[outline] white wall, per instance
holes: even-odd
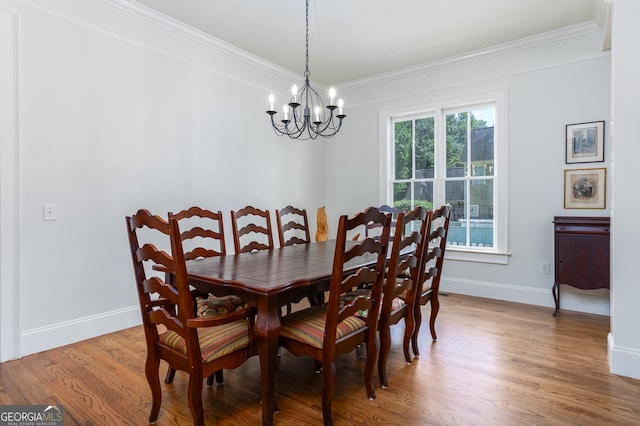
[[[553,282],[553,217],[557,215],[608,215],[610,210],[565,210],[563,202],[564,170],[568,168],[609,167],[610,141],[606,140],[606,161],[602,163],[565,165],[565,124],[604,120],[608,129],[610,113],[610,53],[602,51],[602,31],[595,25],[585,25],[496,48],[490,52],[479,53],[356,82],[340,89],[349,106],[349,120],[341,136],[346,142],[327,145],[327,209],[330,215],[389,201],[380,198],[379,177],[384,174],[384,164],[380,164],[381,152],[386,141],[379,128],[380,111],[495,90],[507,92],[508,154],[508,202],[509,256],[508,265],[487,264],[452,260],[450,254],[443,271],[441,290],[546,306],[554,306],[551,290]],[[609,290],[581,291],[561,285],[561,309],[609,314]],[[539,273],[539,262],[551,262],[551,273],[547,275]],[[358,189],[349,191],[343,189],[346,183]]]
[[[17,119],[17,109],[15,88],[17,79],[17,62],[15,45],[17,37],[16,15],[0,8],[0,200],[0,361],[13,357],[19,342],[19,308],[15,302],[19,296],[17,259],[19,250],[19,218],[14,207],[18,204]]]
[[[144,207],[160,215],[194,205],[227,211],[249,205],[272,209],[292,204],[309,209],[311,223],[315,223],[315,209],[324,204],[324,152],[322,143],[292,141],[274,136],[265,113],[269,92],[287,93],[295,76],[198,33],[172,28],[171,22],[163,23],[117,7],[121,2],[92,0],[26,1],[0,0],[1,19],[15,24],[15,43],[3,40],[3,70],[13,69],[6,54],[15,47],[18,75],[12,78],[18,100],[9,115],[16,113],[18,132],[14,135],[3,127],[2,140],[3,154],[16,143],[16,184],[3,182],[2,223],[4,230],[13,224],[12,214],[19,217],[19,246],[13,264],[2,261],[2,361],[137,324],[140,319],[124,225],[124,216]],[[43,203],[57,204],[58,221],[43,222]],[[13,199],[4,195],[15,189],[19,193]],[[18,316],[6,306],[17,306]],[[5,71],[2,81],[13,77]],[[4,295],[14,296],[5,302]]]
[[[640,334],[637,329],[640,322],[640,310],[637,305],[640,300],[640,288],[637,265],[638,260],[637,247],[640,240],[640,230],[638,226],[637,165],[640,154],[640,141],[636,127],[640,111],[638,100],[640,96],[640,58],[638,54],[637,42],[640,38],[640,31],[637,20],[640,15],[640,3],[635,0],[616,0],[613,7],[613,54],[612,63],[613,85],[612,96],[613,102],[613,163],[615,167],[614,179],[615,185],[612,213],[613,221],[612,244],[612,300],[611,307],[612,329],[609,339],[609,359],[612,372],[640,379]]]
[[[339,88],[347,103],[347,119],[342,133],[327,142],[294,142],[271,134],[264,111],[268,92],[284,98],[292,81],[301,78],[160,18],[146,19],[144,11],[120,0],[0,0],[0,89],[12,92],[0,101],[1,206],[0,285],[0,362],[139,323],[123,217],[141,207],[160,213],[196,204],[227,211],[250,203],[271,209],[290,203],[308,208],[314,224],[316,207],[326,204],[331,224],[339,214],[382,202],[379,195],[380,158],[379,111],[385,108],[471,92],[500,89],[508,92],[509,184],[509,265],[491,265],[454,261],[446,262],[443,290],[552,306],[552,276],[538,273],[539,261],[553,261],[552,220],[554,215],[609,215],[609,209],[595,212],[563,209],[564,125],[574,122],[610,119],[610,54],[601,52],[602,34],[584,26],[562,34],[561,40],[540,38],[506,50],[501,49],[352,83]],[[614,230],[613,332],[610,341],[612,369],[633,376],[640,345],[634,331],[639,318],[633,305],[639,298],[633,267],[633,197],[617,197]],[[624,70],[614,71],[619,83],[616,90],[616,138],[633,142],[616,147],[618,195],[633,193],[632,160],[638,149],[630,126],[637,115],[637,61],[632,44],[638,33],[629,17],[623,26]],[[563,287],[563,308],[609,314],[608,292],[585,294]],[[42,221],[42,203],[57,203],[58,221]],[[605,167],[610,175],[611,141],[607,138]]]

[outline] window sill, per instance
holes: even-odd
[[[471,248],[460,248],[453,246],[447,246],[445,254],[445,259],[452,260],[474,262],[507,265],[511,253],[481,250],[475,250]]]

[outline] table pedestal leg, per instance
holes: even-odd
[[[260,358],[262,394],[262,425],[269,426],[273,425],[273,413],[278,411],[274,396],[275,375],[277,367],[277,346],[280,328],[279,307],[275,301],[266,299],[268,300],[261,301],[258,310],[255,326],[255,335],[259,358]]]

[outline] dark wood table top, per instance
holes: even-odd
[[[199,282],[226,288],[229,293],[238,290],[242,293],[248,292],[263,295],[290,291],[302,288],[318,282],[327,281],[331,276],[335,246],[335,240],[298,245],[235,255],[230,255],[214,258],[200,259],[187,262],[187,270],[191,281],[195,283]],[[354,270],[375,261],[375,255],[370,255],[371,262],[367,260],[353,263],[350,270]]]

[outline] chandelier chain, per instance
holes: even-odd
[[[304,75],[308,78],[310,74],[309,69],[309,0],[307,0],[306,3],[306,52],[305,71]]]

